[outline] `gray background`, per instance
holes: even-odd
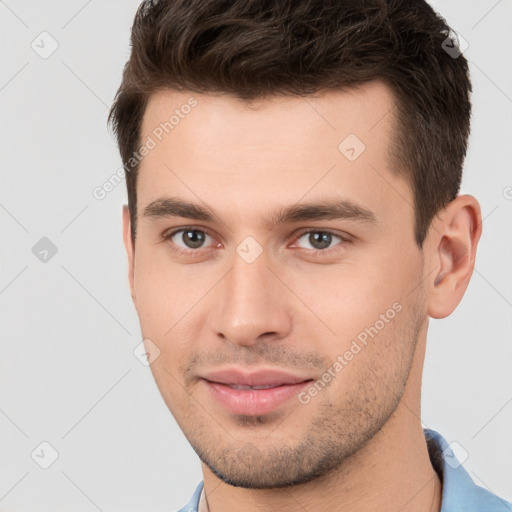
[[[129,295],[126,260],[121,237],[121,206],[125,201],[124,183],[117,187],[101,201],[94,198],[91,191],[110,177],[121,165],[116,146],[106,127],[106,119],[129,49],[129,32],[138,1],[0,1],[2,50],[0,86],[3,184],[0,197],[0,219],[2,236],[0,294],[3,315],[1,324],[0,483],[0,511],[173,511],[187,502],[201,477],[199,461],[171,417],[148,370],[131,352],[141,341],[137,317]],[[469,44],[465,54],[470,62],[474,89],[473,123],[462,193],[472,193],[480,200],[485,221],[474,274],[462,303],[450,318],[431,322],[425,367],[422,418],[425,426],[436,429],[468,453],[464,465],[476,482],[507,499],[512,500],[512,347],[511,340],[512,274],[512,209],[511,142],[512,130],[511,1],[460,1],[432,3]],[[42,261],[32,252],[45,250],[45,236],[59,249]],[[52,40],[42,32],[47,31],[60,46],[46,59],[31,47],[33,41],[39,52],[50,51]],[[46,440],[60,455],[47,470],[39,466],[51,461],[51,449],[39,444]]]

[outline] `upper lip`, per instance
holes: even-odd
[[[295,384],[311,380],[311,377],[300,376],[291,374],[285,371],[274,369],[263,369],[249,372],[238,369],[226,369],[206,372],[201,375],[201,378],[213,382],[229,385],[256,386],[275,386]]]

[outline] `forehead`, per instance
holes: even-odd
[[[255,144],[264,143],[274,140],[282,143],[289,141],[296,145],[300,137],[311,136],[310,143],[318,145],[319,141],[313,136],[323,132],[334,137],[324,137],[325,142],[335,142],[345,132],[353,133],[363,140],[368,140],[374,129],[381,137],[389,130],[394,119],[393,107],[396,101],[392,89],[381,81],[373,81],[343,90],[323,90],[313,95],[300,96],[272,96],[247,102],[228,94],[200,94],[184,91],[161,90],[150,96],[144,113],[141,134],[154,136],[158,139],[170,134],[186,136],[191,134],[183,127],[192,123],[185,120],[193,118],[195,136],[202,139],[201,149],[207,149],[212,142],[218,144],[222,142],[225,150],[251,142]],[[244,131],[237,131],[243,125]],[[218,128],[212,133],[211,127]]]
[[[144,206],[165,193],[207,203],[229,198],[229,204],[223,203],[223,208],[237,210],[239,214],[257,202],[261,207],[271,203],[287,204],[337,191],[342,195],[369,207],[375,202],[374,212],[380,208],[391,208],[398,198],[412,206],[411,191],[389,166],[389,146],[395,119],[394,106],[396,97],[384,82],[375,81],[345,90],[331,90],[303,97],[289,96],[275,96],[248,103],[226,94],[200,94],[184,91],[162,91],[150,96],[142,123],[141,142],[152,140],[152,148],[141,161],[138,182],[138,194]]]

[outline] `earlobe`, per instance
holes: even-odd
[[[135,262],[134,255],[134,251],[135,251],[131,233],[131,225],[130,214],[129,209],[127,205],[123,205],[123,209],[122,213],[123,219],[123,240],[125,248],[127,254],[128,266],[128,273],[129,283],[131,294],[132,299],[135,305],[136,303],[136,297],[134,287],[134,266]]]
[[[452,201],[434,221],[429,232],[430,238],[428,247],[430,266],[437,270],[427,277],[428,299],[428,315],[433,318],[443,318],[449,316],[455,309],[460,302],[468,286],[473,270],[475,262],[477,245],[481,235],[482,227],[481,215],[479,203],[472,195],[461,195]]]

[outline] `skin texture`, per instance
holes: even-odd
[[[193,96],[198,104],[142,159],[137,188],[137,239],[132,245],[128,209],[124,209],[124,240],[128,256],[131,291],[144,336],[161,351],[150,367],[163,398],[201,460],[209,510],[326,510],[427,512],[441,509],[441,483],[430,463],[421,426],[420,392],[428,319],[447,317],[461,300],[471,276],[481,229],[480,206],[473,196],[460,195],[435,217],[422,251],[414,241],[413,195],[409,185],[393,171],[387,157],[389,138],[393,128],[393,93],[379,81],[345,91],[327,91],[307,98],[276,97],[248,105],[228,95],[162,91],[151,97],[144,115],[141,141]],[[237,367],[246,370],[277,368],[317,382],[360,334],[383,317],[389,320],[306,405],[294,398],[270,413],[258,416],[232,414],[213,398],[200,376],[211,370]],[[273,224],[268,223],[277,211],[292,205],[344,199],[373,212],[375,223],[357,219],[313,219]],[[207,221],[176,216],[144,215],[149,204],[167,196],[212,209],[220,219]],[[337,147],[351,133],[365,144],[365,150],[352,162]],[[180,232],[165,240],[164,236],[187,226],[207,234],[199,248],[188,248]],[[249,264],[235,249],[250,235],[258,244],[261,254]],[[318,247],[309,235],[328,229],[334,234],[325,248]]]

